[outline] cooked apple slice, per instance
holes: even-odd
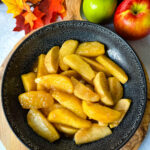
[[[106,56],[105,55],[101,55],[97,57],[96,60],[100,63],[114,76],[123,84],[127,82],[128,81],[128,77],[122,68],[121,68]]]
[[[68,77],[69,77],[69,78],[73,76],[73,77],[78,78],[81,76],[74,70],[68,70],[63,72],[60,74]]]
[[[49,115],[50,111],[51,111],[57,108],[63,108],[63,106],[58,103],[54,103],[54,104],[49,106],[48,108],[44,108],[40,109],[41,111],[44,115],[45,116],[47,117]]]
[[[127,112],[130,106],[131,102],[131,100],[129,99],[122,99],[118,101],[114,108],[116,110],[121,112],[122,113],[120,118],[109,125],[111,129],[112,128],[117,127],[123,119]]]
[[[105,53],[104,45],[99,42],[95,41],[93,42],[84,42],[79,45],[76,51],[76,55],[77,54],[84,56],[91,57],[95,57]]]
[[[48,89],[55,89],[69,93],[73,93],[73,86],[71,81],[68,77],[58,74],[51,74],[49,75],[43,76],[35,79],[35,82],[43,86]]]
[[[83,128],[77,131],[74,137],[75,143],[77,144],[81,144],[93,142],[105,137],[111,134],[112,134],[112,132],[109,127],[105,127],[99,126],[100,125],[94,123],[90,128]]]
[[[59,131],[68,135],[74,135],[78,130],[78,129],[64,125],[60,124],[54,124],[54,125],[58,131]]]
[[[39,110],[34,109],[30,109],[27,115],[27,120],[28,124],[33,130],[34,131],[39,135],[51,142],[53,142],[59,139],[60,137],[58,133],[51,123],[50,124],[47,120],[42,114]]]
[[[37,72],[37,77],[40,77],[48,74],[48,72],[45,66],[45,56],[46,55],[42,54],[38,57],[38,61]],[[41,85],[37,83],[37,90],[45,90],[45,88]]]
[[[85,113],[84,113],[82,108],[82,104],[81,100],[74,96],[74,95],[66,93],[59,91],[55,91],[52,93],[52,97],[57,101],[63,106],[65,107],[76,114],[78,116],[84,119],[86,119],[86,117]]]
[[[84,101],[82,101],[82,105],[84,113],[91,119],[92,119],[105,123],[111,123],[119,119],[121,115],[122,114],[118,111],[117,111],[105,106],[103,106],[97,103],[93,103]]]
[[[109,77],[108,79],[109,87],[114,103],[115,103],[120,99],[122,98],[123,94],[123,88],[121,84],[117,78],[115,77]]]
[[[92,102],[96,102],[100,100],[100,98],[98,94],[93,91],[88,87],[83,84],[79,81],[73,77],[71,77],[71,79],[74,89],[74,95],[79,98],[83,100],[89,101]]]
[[[109,105],[110,105],[110,106],[114,104],[110,91],[109,92],[108,82],[106,78],[104,73],[102,72],[98,72],[100,73],[97,73],[93,81],[95,87],[95,91],[96,90],[99,95],[100,93],[101,99],[101,100],[104,104]]]
[[[51,73],[57,73],[59,61],[59,46],[55,46],[51,48],[47,54],[45,58],[45,66],[48,72]]]
[[[111,76],[111,74],[109,72],[104,66],[97,62],[89,58],[83,57],[82,57],[95,71],[100,72],[104,72],[107,76]]]
[[[28,92],[25,93],[21,94],[20,94],[18,98],[20,103],[22,107],[22,108],[26,109],[35,108],[37,109],[42,108],[47,108],[51,106],[52,104],[53,106],[54,101],[51,95],[48,93],[44,91],[32,91]]]
[[[60,49],[59,56],[59,62],[60,68],[64,71],[65,71],[69,69],[69,66],[68,65],[64,63],[63,58],[66,56],[74,53],[78,45],[78,41],[76,40],[69,40],[65,41]]]
[[[64,62],[69,66],[80,74],[81,74],[82,77],[87,80],[92,81],[92,80],[95,76],[95,74],[93,70],[92,69],[89,64],[88,64],[79,56],[75,54],[70,54],[72,55],[69,55],[65,57],[64,58]]]
[[[65,108],[56,108],[58,109],[53,109],[55,110],[51,111],[48,117],[48,119],[50,122],[62,124],[76,128],[87,128],[91,126],[91,122],[87,120],[83,119],[79,117],[69,110]]]
[[[32,72],[25,74],[21,75],[21,77],[23,84],[24,88],[26,92],[31,91],[35,91],[37,86],[35,82],[36,74],[37,73]]]

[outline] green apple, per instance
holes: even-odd
[[[83,12],[87,20],[94,23],[101,23],[107,20],[111,17],[112,17],[113,14],[117,4],[117,0],[84,0],[83,3]]]

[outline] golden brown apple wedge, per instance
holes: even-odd
[[[127,112],[130,106],[131,102],[131,100],[129,99],[122,99],[118,101],[114,108],[116,110],[121,112],[122,113],[120,118],[109,125],[111,129],[112,128],[117,127],[123,119]]]
[[[111,108],[104,106],[101,105],[97,103],[93,103],[84,101],[82,101],[82,105],[84,113],[91,119],[92,119],[105,123],[111,123],[119,119],[121,115],[121,113],[119,111],[111,109]]]
[[[62,124],[76,128],[87,128],[91,126],[91,122],[87,120],[83,119],[79,117],[75,114],[69,110],[65,108],[57,108],[50,112],[49,117],[48,115],[48,120],[53,123],[57,123]]]
[[[44,91],[29,91],[31,92],[27,92],[19,95],[18,98],[20,103],[22,107],[22,108],[27,109],[34,108],[38,109],[43,108],[47,108],[51,106],[52,104],[53,106],[54,101],[51,95],[51,94],[48,93]]]
[[[45,57],[45,66],[48,72],[51,73],[57,73],[59,61],[59,46],[55,46],[51,48]]]
[[[111,134],[112,134],[112,132],[109,127],[105,127],[99,126],[100,125],[94,123],[90,128],[83,128],[77,131],[74,137],[75,143],[77,144],[81,144],[93,142],[105,137]]]
[[[72,55],[69,55],[65,57],[64,58],[64,62],[69,66],[76,71],[85,79],[89,81],[93,81],[91,80],[95,77],[95,73],[90,66],[90,65],[85,62],[81,57],[75,54],[70,54]]]
[[[53,142],[59,139],[60,137],[58,133],[51,123],[47,121],[47,120],[42,114],[39,110],[34,109],[30,109],[27,115],[27,120],[28,124],[33,130],[34,131],[39,135],[41,136],[50,142]]]
[[[60,68],[64,71],[68,70],[69,68],[69,66],[63,62],[65,61],[62,59],[66,56],[74,53],[78,45],[78,41],[76,40],[69,40],[65,41],[60,49],[59,56],[59,62]]]
[[[84,42],[79,45],[76,51],[76,54],[78,54],[82,56],[93,57],[95,57],[105,53],[104,45],[99,42],[95,41],[93,42]]]
[[[89,101],[92,102],[96,102],[100,100],[100,96],[89,88],[89,87],[86,86],[79,81],[73,77],[71,77],[71,79],[74,89],[74,95],[79,98],[83,100]]]
[[[38,57],[38,61],[37,72],[37,77],[40,77],[48,74],[48,72],[45,66],[45,56],[46,55],[42,54]],[[41,91],[39,90],[45,90],[45,88],[41,85],[37,83],[37,90]]]
[[[84,119],[86,119],[86,117],[85,113],[84,113],[82,108],[82,104],[81,100],[74,96],[74,95],[59,91],[55,91],[52,93],[52,97],[57,101],[63,106],[73,112],[78,116]]]
[[[106,56],[105,55],[101,55],[97,57],[96,60],[100,63],[114,76],[123,84],[127,82],[128,81],[128,77],[122,68],[119,67],[119,66]]]
[[[73,93],[73,86],[71,81],[68,77],[58,74],[48,74],[50,75],[43,76],[35,79],[35,82],[43,86],[48,89],[54,89],[62,91],[69,93]]]
[[[29,73],[21,75],[21,77],[23,84],[24,88],[26,92],[31,91],[35,91],[37,87],[36,82],[35,84],[36,73],[32,72]]]
[[[118,100],[122,98],[123,96],[123,88],[119,80],[115,77],[109,77],[108,80],[109,87],[114,103],[116,104]]]
[[[98,72],[100,73],[97,73],[93,81],[95,89],[100,96],[101,97],[101,101],[106,105],[108,105],[112,106],[114,104],[111,94],[109,90],[108,82],[104,73],[102,72]]]

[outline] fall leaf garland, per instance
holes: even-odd
[[[59,16],[63,19],[66,13],[65,7],[64,0],[2,0],[7,6],[8,8],[7,13],[12,13],[14,16],[16,20],[16,26],[14,29],[14,31],[19,31],[24,30],[26,34],[32,31],[33,30],[48,24],[56,21]]]

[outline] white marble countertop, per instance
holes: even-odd
[[[13,19],[12,15],[6,13],[7,9],[5,5],[4,4],[0,4],[0,66],[8,54],[12,49],[17,42],[24,36],[24,31],[20,32],[14,32],[12,31],[15,26],[15,19]],[[150,77],[150,35],[140,40],[134,41],[128,41],[140,58],[144,64],[146,68],[149,75]],[[150,140],[150,131],[149,131],[139,150],[150,150],[149,146]],[[1,142],[0,143],[0,150],[5,150]],[[113,30],[114,30],[112,25],[108,25],[107,27]]]

